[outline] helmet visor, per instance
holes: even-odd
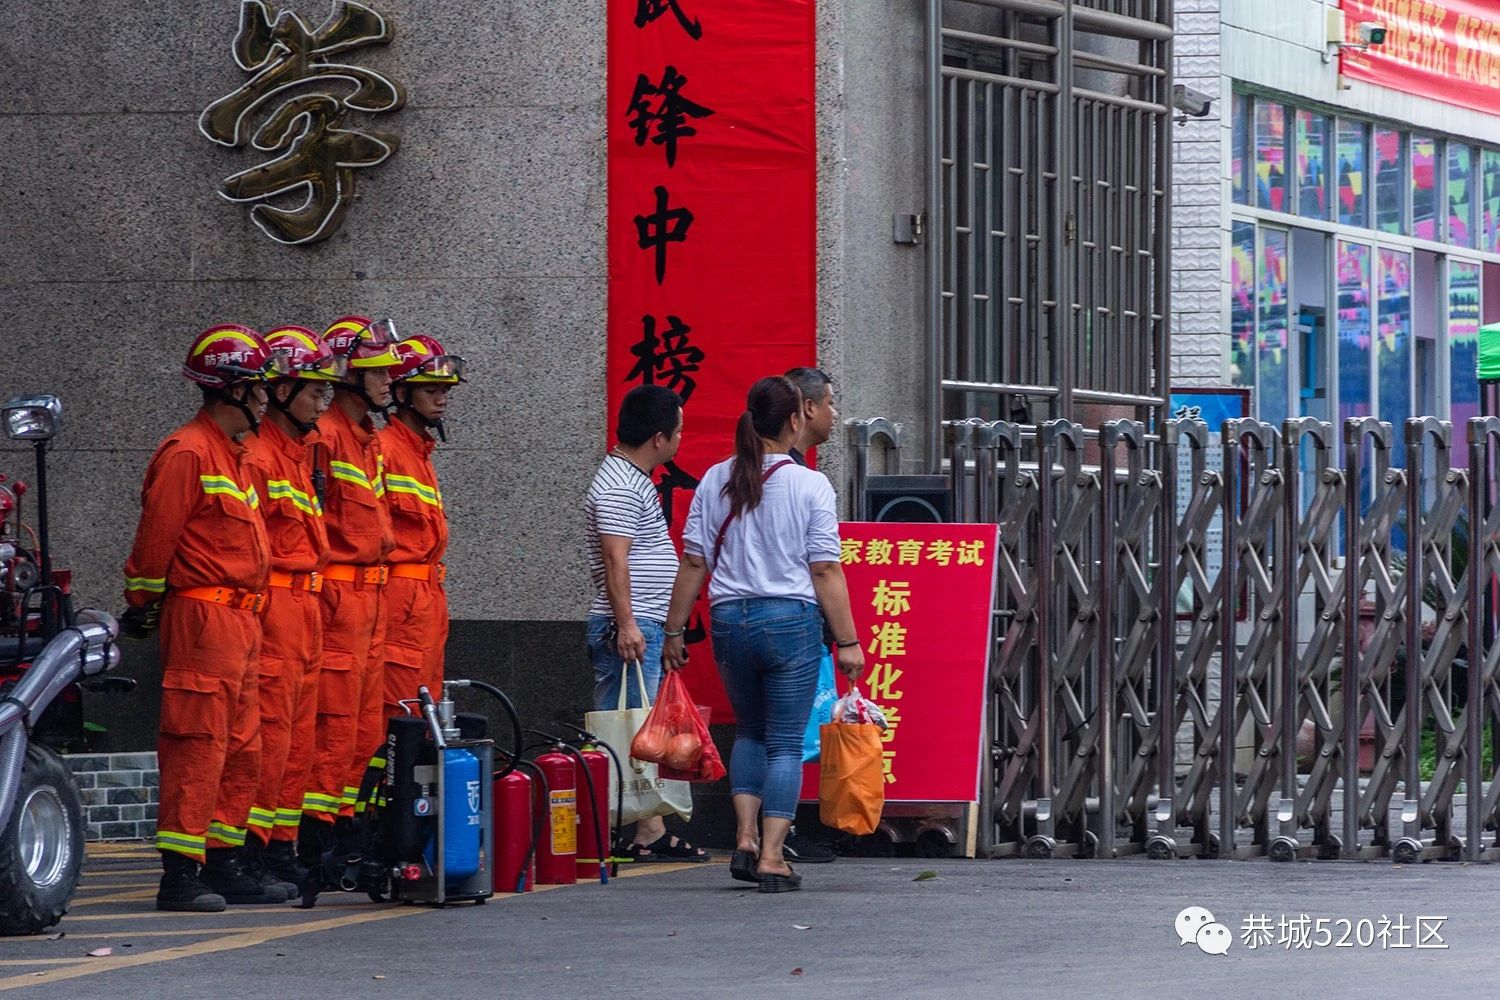
[[[323,358],[296,366],[297,377],[310,380],[331,381],[341,380],[348,369],[349,361],[345,356],[335,356],[330,354]]]
[[[231,364],[221,364],[216,367],[217,372],[230,381],[252,379],[265,380],[292,375],[293,370],[289,353],[284,350],[277,349],[269,352],[266,361],[260,369],[253,369]]]
[[[417,374],[418,380],[431,381],[457,382],[462,379],[465,363],[462,357],[455,355],[442,355],[434,358],[428,362],[424,366]]]

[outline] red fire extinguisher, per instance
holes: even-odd
[[[587,767],[591,780],[580,782],[578,806],[579,827],[577,863],[577,876],[580,880],[596,878],[607,883],[606,867],[610,851],[610,836],[609,779],[611,762],[607,752],[586,744],[579,754],[582,764]]]
[[[542,785],[536,786],[537,806],[546,818],[547,824],[536,852],[536,884],[575,884],[577,879],[577,791],[578,783],[575,760],[566,753],[555,750],[537,757],[535,763],[545,777],[546,799],[542,799]]]
[[[494,781],[494,838],[495,844],[494,891],[507,893],[531,891],[535,882],[536,868],[531,848],[535,832],[532,779],[518,769]]]

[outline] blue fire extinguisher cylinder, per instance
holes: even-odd
[[[443,810],[445,830],[444,859],[447,882],[462,881],[479,871],[482,833],[480,770],[478,758],[471,752],[462,748],[450,748],[443,751],[444,783],[444,800],[439,807]],[[430,842],[426,853],[429,866],[436,863],[434,847]]]

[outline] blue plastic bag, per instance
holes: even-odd
[[[825,651],[820,664],[818,682],[812,709],[804,737],[803,763],[818,762],[820,755],[820,727],[832,720],[833,707],[838,698],[833,658],[830,652]]]

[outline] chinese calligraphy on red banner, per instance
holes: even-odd
[[[815,9],[812,0],[608,0],[608,265],[607,404],[611,419],[624,395],[637,384],[663,384],[685,400],[684,442],[680,452],[655,477],[673,535],[679,541],[693,491],[705,469],[732,454],[734,429],[750,385],[758,378],[815,362],[815,293],[816,161],[814,103]],[[716,719],[733,718],[717,677],[707,640],[707,604],[700,603],[688,625],[690,660],[685,677],[698,700],[713,707]]]
[[[842,523],[844,565],[855,621],[865,647],[866,673],[860,684],[866,696],[882,707],[889,726],[883,738],[887,802],[968,802],[977,799],[994,583],[995,525],[965,524]],[[804,798],[817,798],[817,766],[811,765],[811,782],[804,780]]]
[[[1492,114],[1500,96],[1500,3],[1495,0],[1343,0],[1347,44],[1340,51],[1340,73],[1400,91]],[[1360,23],[1377,23],[1388,29],[1384,42],[1361,50],[1352,46],[1363,44],[1358,32]]]

